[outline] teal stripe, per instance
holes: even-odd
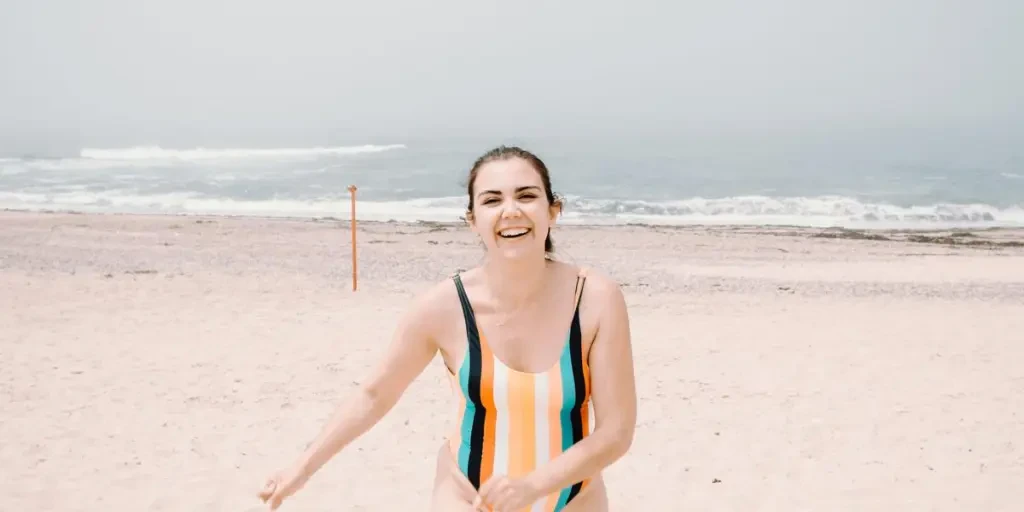
[[[571,415],[576,400],[574,379],[570,348],[568,341],[560,359],[560,365],[562,389],[562,399],[560,419],[560,429],[562,437],[562,452],[567,450],[573,445]],[[562,489],[555,508],[556,512],[561,510],[566,506],[572,486]]]
[[[560,512],[566,507],[571,487],[568,487],[563,489],[560,493],[558,501],[555,507],[554,512]]]
[[[463,361],[459,371],[459,380],[463,395],[467,398],[460,429],[461,433],[461,438],[458,455],[458,460],[459,466],[464,475],[469,475],[469,469],[468,464],[473,421],[475,413],[475,405],[468,399],[469,395],[469,355],[467,354]]]

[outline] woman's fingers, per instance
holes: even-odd
[[[283,501],[285,497],[283,494],[283,490],[276,492],[271,496],[269,506],[270,504],[270,510],[275,510],[279,507]]]
[[[275,491],[277,486],[275,480],[271,479],[266,482],[264,486],[259,493],[259,498],[264,502],[271,498]]]

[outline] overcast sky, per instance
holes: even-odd
[[[810,0],[669,2],[588,0],[493,2],[471,1],[301,0],[0,0],[0,150],[36,151],[56,145],[116,147],[143,144],[182,146],[254,145],[277,146],[340,144],[365,141],[400,142],[416,137],[494,134],[500,136],[689,134],[727,132],[807,134],[826,129],[978,130],[1017,137],[1024,127],[1024,2],[1019,0],[841,1]]]

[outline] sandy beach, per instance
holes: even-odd
[[[554,235],[560,259],[599,268],[623,284],[630,310],[640,401],[636,439],[629,454],[605,472],[613,510],[790,511],[1019,511],[1024,461],[1024,231],[998,230],[963,233],[863,233],[801,228],[680,228],[560,226]],[[351,291],[351,249],[347,220],[112,215],[0,211],[0,437],[1,509],[13,511],[264,511],[255,494],[269,472],[291,461],[383,352],[395,320],[416,293],[456,270],[478,264],[483,251],[466,228],[433,224],[363,223],[359,232],[359,291]],[[428,499],[437,448],[451,422],[452,401],[438,357],[385,419],[326,466],[282,511],[423,510]]]

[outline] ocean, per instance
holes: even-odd
[[[901,229],[1024,227],[1024,163],[1014,159],[956,158],[955,152],[928,159],[912,155],[876,157],[837,151],[734,150],[664,145],[646,147],[577,142],[524,144],[544,159],[551,171],[554,190],[567,200],[562,223],[677,225],[761,225]],[[349,185],[357,185],[357,218],[366,220],[427,221],[458,221],[465,211],[467,172],[474,159],[495,144],[395,141],[389,143],[307,147],[217,148],[172,148],[156,146],[86,148],[64,156],[7,155],[0,158],[0,208],[22,210],[349,218]]]

